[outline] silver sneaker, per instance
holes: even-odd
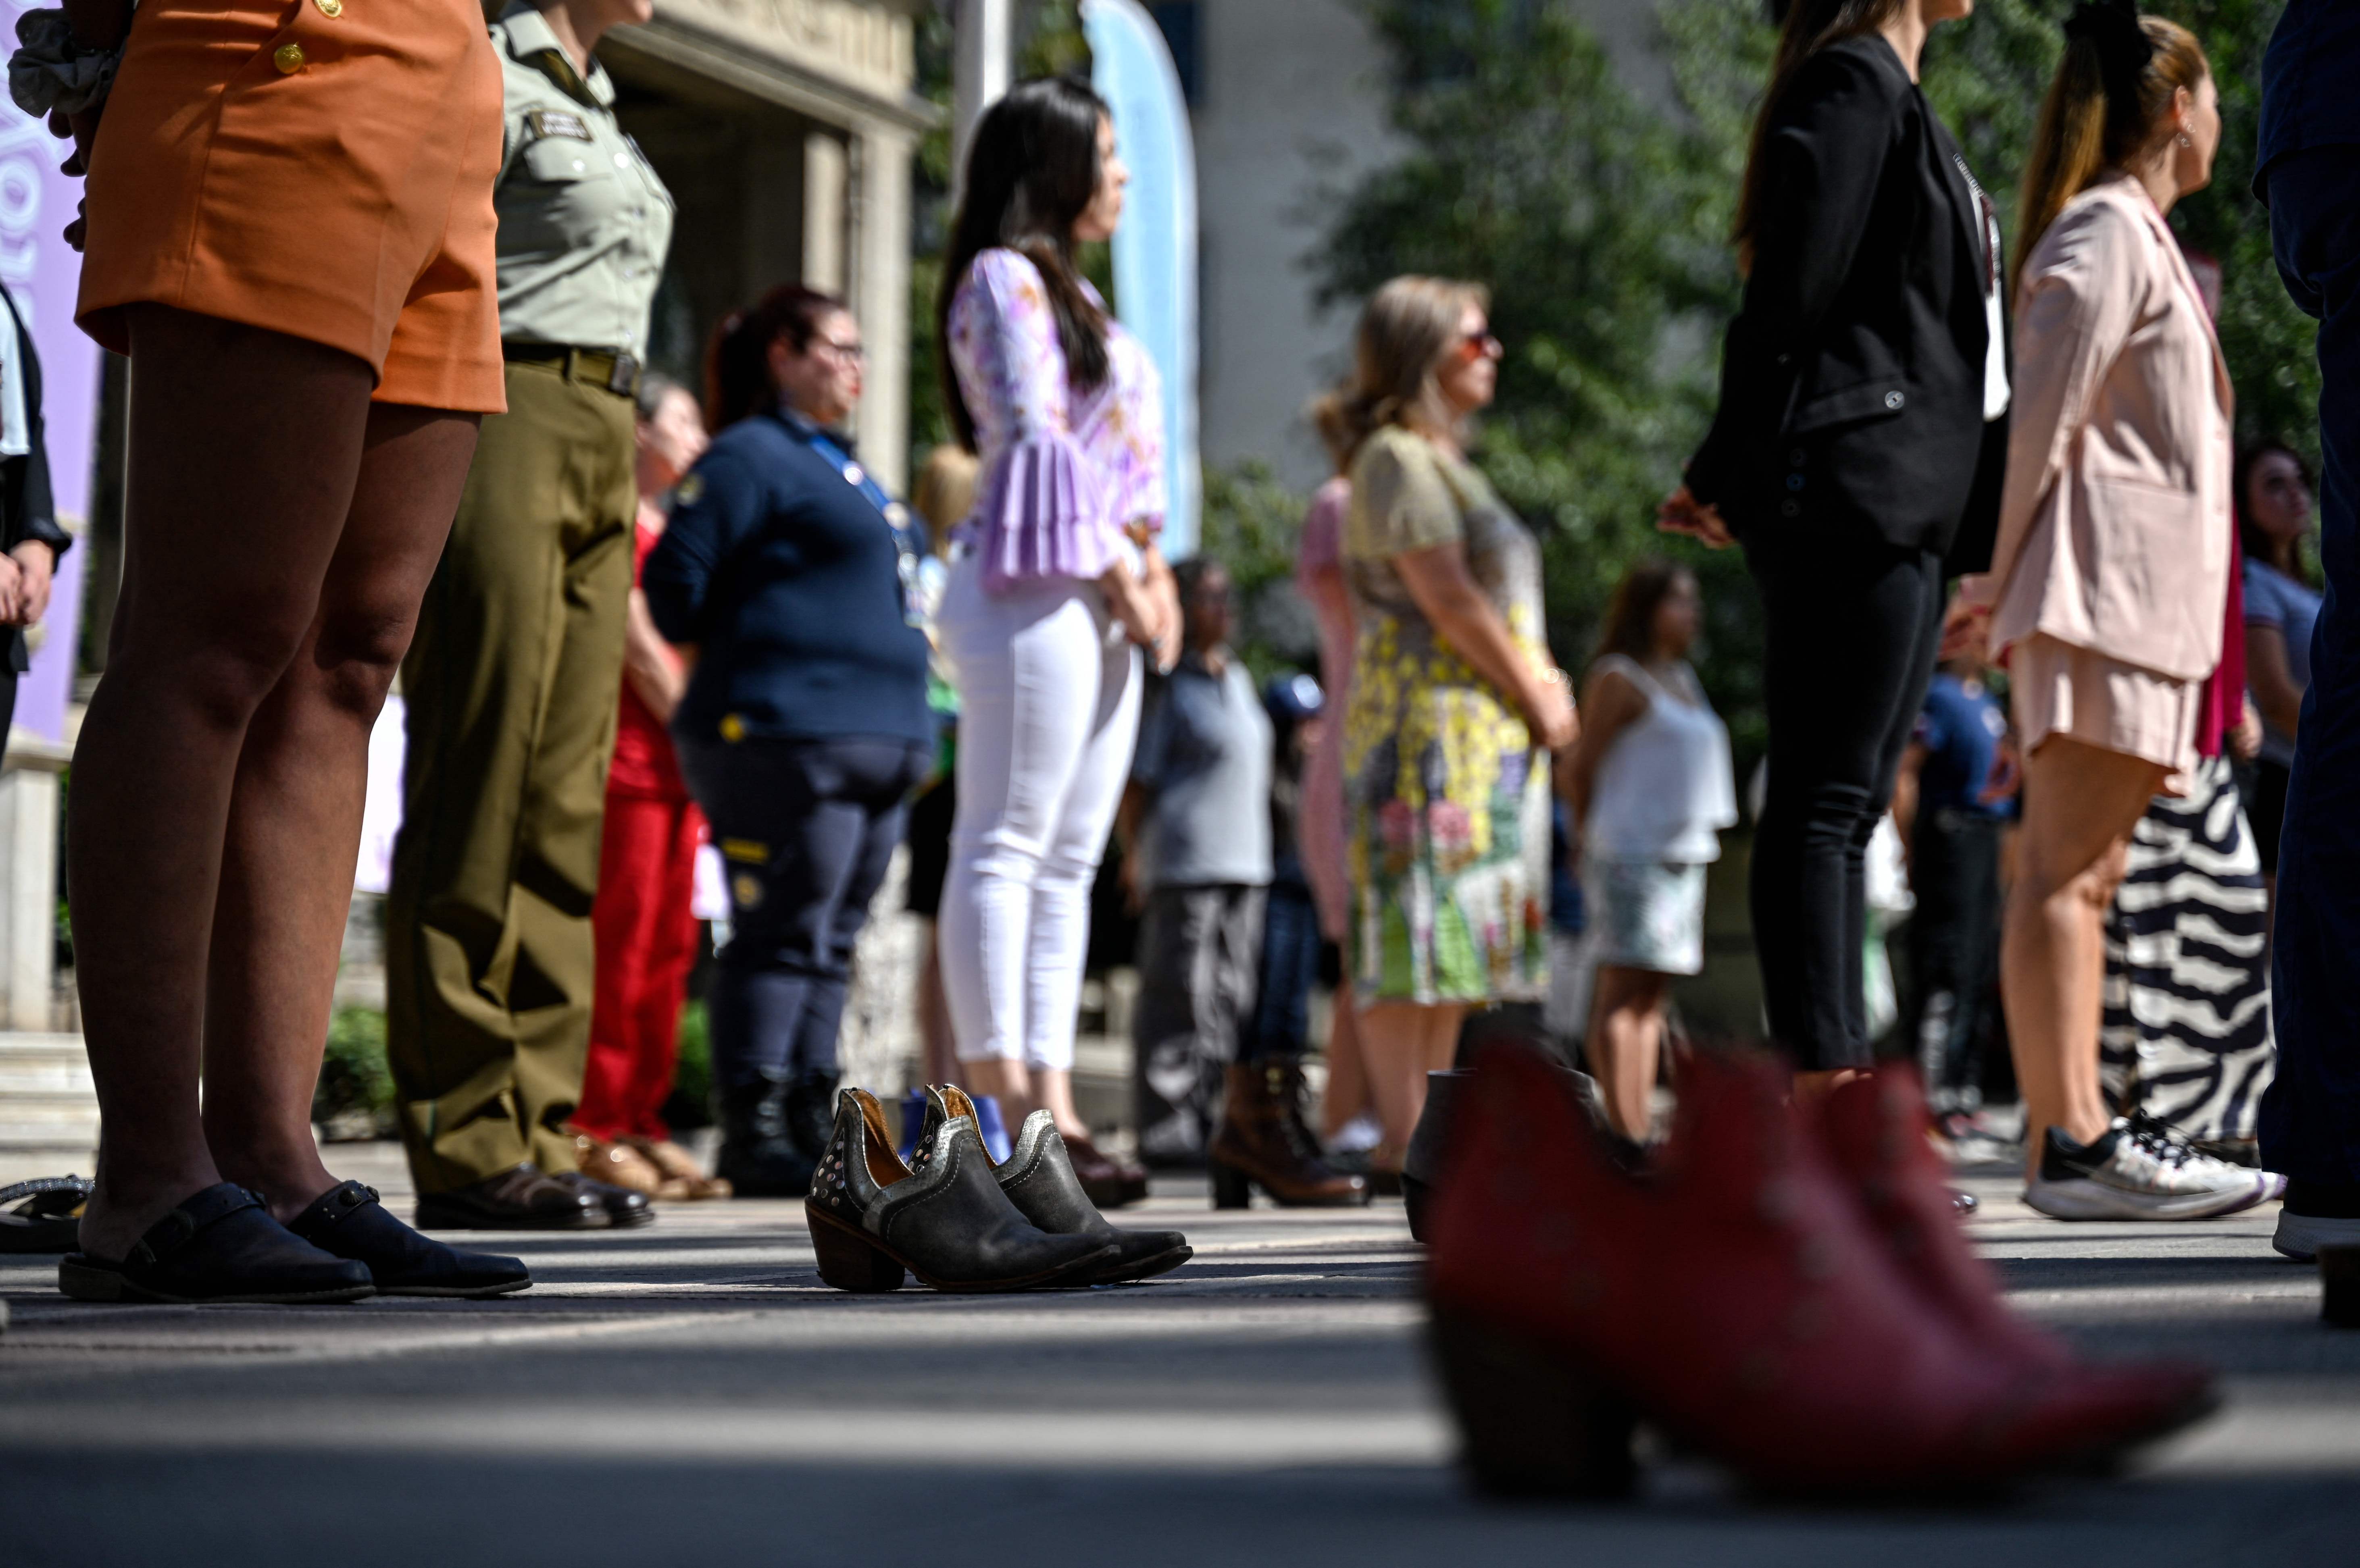
[[[2240,1212],[2267,1200],[2277,1185],[2274,1176],[2202,1155],[2158,1123],[2141,1116],[2117,1119],[2103,1137],[2086,1146],[2075,1146],[2056,1128],[2049,1129],[2038,1170],[2026,1189],[2025,1202],[2038,1212],[2063,1220],[2176,1220],[2216,1217]]]

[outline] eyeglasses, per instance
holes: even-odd
[[[814,347],[824,347],[841,358],[852,361],[861,361],[865,359],[865,346],[858,342],[847,343],[824,337],[814,337],[813,343]]]
[[[1459,350],[1463,358],[1470,363],[1479,359],[1502,357],[1504,354],[1504,347],[1500,339],[1486,327],[1465,334],[1460,341]]]

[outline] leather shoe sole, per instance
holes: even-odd
[[[418,1200],[414,1223],[420,1230],[582,1231],[611,1228],[609,1216],[603,1208],[574,1209],[537,1214],[527,1212],[498,1213],[482,1210],[467,1205],[438,1203],[432,1195]]]
[[[60,1259],[58,1282],[63,1295],[86,1301],[206,1305],[214,1304],[311,1304],[351,1302],[378,1294],[373,1284],[303,1292],[240,1292],[192,1297],[167,1293],[138,1285],[126,1276],[121,1267],[78,1252]]]
[[[868,1287],[880,1291],[899,1288],[898,1270],[890,1284],[883,1281],[888,1270],[876,1266],[881,1262],[898,1266],[927,1287],[944,1293],[996,1293],[1098,1283],[1098,1272],[1119,1256],[1119,1248],[1111,1245],[1065,1265],[1031,1276],[985,1281],[945,1281],[932,1277],[901,1252],[863,1230],[856,1229],[806,1203],[805,1212],[815,1250],[851,1262],[854,1248],[865,1249],[867,1266],[874,1270]]]
[[[1175,1269],[1193,1258],[1193,1246],[1180,1245],[1127,1265],[1120,1266],[1089,1280],[1093,1284],[1117,1284],[1140,1281]]]

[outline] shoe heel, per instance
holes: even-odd
[[[1426,1181],[1404,1173],[1402,1178],[1402,1188],[1408,1227],[1414,1241],[1426,1245],[1430,1239],[1427,1228],[1432,1190]]]
[[[1632,1448],[1637,1416],[1629,1404],[1562,1356],[1461,1313],[1437,1309],[1428,1332],[1434,1359],[1463,1440],[1462,1460],[1477,1490],[1494,1497],[1597,1500],[1628,1497],[1636,1486],[1637,1467]]]
[[[1217,1210],[1241,1210],[1251,1207],[1251,1181],[1245,1172],[1218,1160],[1210,1160],[1207,1167],[1211,1181],[1213,1208]]]
[[[898,1290],[905,1280],[902,1265],[869,1243],[836,1224],[807,1213],[807,1225],[823,1281],[835,1288],[856,1293],[881,1293]]]
[[[124,1279],[119,1272],[82,1264],[70,1257],[60,1259],[59,1266],[59,1287],[61,1293],[71,1299],[91,1301],[117,1302],[124,1300]]]

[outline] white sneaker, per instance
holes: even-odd
[[[2302,1262],[2311,1262],[2322,1247],[2360,1247],[2360,1218],[2333,1217],[2301,1214],[2282,1208],[2273,1239],[2273,1247],[2279,1254]]]
[[[1328,1145],[1329,1152],[1339,1154],[1361,1153],[1375,1148],[1382,1141],[1382,1126],[1373,1115],[1363,1112],[1346,1124]]]
[[[2175,1220],[2215,1217],[2235,1213],[2263,1202],[2276,1185],[2273,1176],[2200,1154],[2157,1122],[2142,1116],[2117,1119],[2103,1137],[2085,1146],[2074,1146],[2058,1128],[2049,1128],[2039,1168],[2027,1188],[2023,1201],[2040,1213],[2063,1220]]]

